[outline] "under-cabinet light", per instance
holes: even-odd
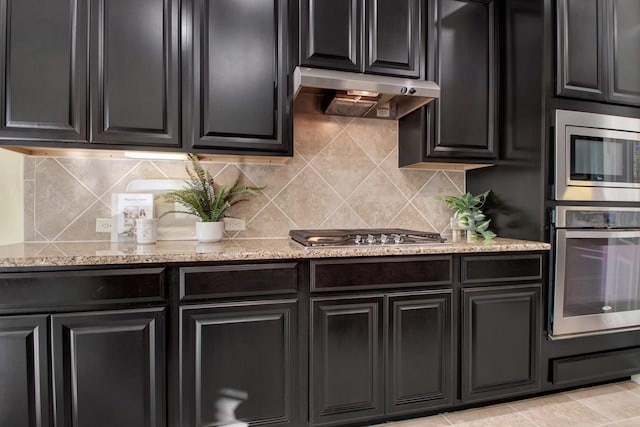
[[[379,92],[368,91],[364,90],[347,90],[347,95],[352,96],[376,97],[380,96],[379,95]]]
[[[186,153],[159,152],[148,151],[124,151],[124,157],[129,158],[139,159],[156,160],[189,160]]]

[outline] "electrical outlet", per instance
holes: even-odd
[[[96,232],[111,232],[112,226],[112,219],[110,218],[97,218],[96,221]]]
[[[246,230],[246,222],[244,219],[240,218],[224,218],[225,228],[226,231],[242,231]]]

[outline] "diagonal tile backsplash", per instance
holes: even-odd
[[[450,214],[442,202],[434,199],[436,195],[462,194],[464,190],[464,172],[397,169],[397,123],[392,121],[324,116],[311,113],[296,112],[294,138],[295,156],[283,165],[223,163],[203,163],[219,183],[232,183],[240,173],[243,184],[268,186],[262,194],[234,207],[229,215],[246,219],[246,231],[228,233],[229,238],[263,238],[286,237],[290,228],[400,227],[441,232],[446,231]],[[36,157],[25,157],[25,241],[109,241],[109,234],[95,232],[96,217],[110,217],[112,193],[125,191],[127,184],[134,179],[186,179],[184,168],[189,162],[110,159],[91,159]]]

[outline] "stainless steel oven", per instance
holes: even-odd
[[[554,221],[555,247],[555,278],[553,298],[552,337],[559,337],[640,328],[640,208],[633,208],[574,206],[560,206],[555,209]]]
[[[640,119],[599,114],[562,110],[555,110],[555,178],[553,196],[556,200],[579,201],[640,201]]]

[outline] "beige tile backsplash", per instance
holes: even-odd
[[[448,224],[449,213],[442,202],[434,199],[436,195],[462,194],[464,190],[464,172],[407,170],[397,168],[397,123],[392,121],[323,116],[309,113],[296,113],[294,137],[295,156],[283,165],[222,163],[204,163],[219,183],[232,183],[239,174],[246,184],[268,186],[262,194],[234,207],[230,215],[243,218],[248,222],[246,231],[229,233],[227,237],[246,238],[286,237],[290,228],[402,227],[430,231],[445,232]],[[125,191],[127,184],[134,179],[185,179],[185,161],[56,158],[50,157],[25,157],[25,241],[51,241],[60,242],[109,240],[109,234],[95,232],[96,217],[110,217],[112,193]]]

